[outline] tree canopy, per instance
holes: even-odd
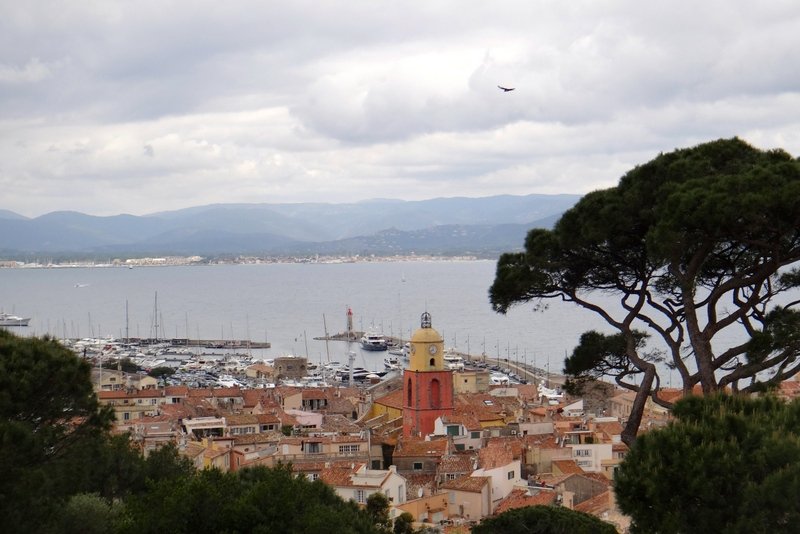
[[[675,420],[665,428],[652,430],[639,437],[615,474],[615,491],[620,509],[631,517],[634,523],[631,531],[657,534],[722,532],[748,534],[796,531],[800,516],[800,402],[787,403],[772,397],[753,399],[737,396],[717,394],[710,397],[690,397],[676,403],[674,410]]]
[[[353,501],[343,501],[332,488],[320,481],[311,481],[294,475],[290,465],[281,465],[274,468],[258,467],[235,472],[223,473],[217,470],[204,470],[189,478],[166,479],[152,486],[150,490],[127,500],[130,531],[138,533],[191,533],[195,534],[224,532],[235,533],[281,533],[290,532],[327,534],[331,532],[372,534],[387,531],[374,523],[374,516]]]
[[[387,498],[381,494],[370,498],[365,509],[353,501],[344,502],[332,488],[319,481],[312,482],[293,473],[290,466],[247,469],[226,474],[214,469],[196,471],[192,462],[180,454],[174,445],[163,446],[144,457],[126,434],[111,435],[112,410],[100,406],[91,384],[89,364],[52,338],[22,338],[0,329],[0,508],[0,532],[27,532],[60,533],[84,532],[259,533],[375,533],[391,531]]]
[[[63,499],[81,489],[81,484],[87,482],[79,467],[88,451],[105,438],[113,417],[112,412],[101,408],[93,391],[90,379],[90,366],[56,341],[48,338],[20,338],[0,328],[0,473],[0,525],[4,531],[24,531],[34,518],[46,518],[52,511],[52,500]]]
[[[513,304],[557,298],[590,310],[604,319],[612,331],[581,338],[586,350],[576,349],[565,366],[573,377],[612,376],[619,385],[638,393],[622,439],[630,444],[635,437],[647,396],[668,407],[656,394],[666,369],[676,372],[686,393],[698,384],[707,394],[725,388],[750,392],[772,386],[800,371],[800,317],[796,290],[800,283],[800,163],[781,150],[761,151],[737,139],[720,140],[664,154],[626,173],[615,187],[589,193],[562,216],[553,229],[532,229],[526,237],[524,252],[502,254],[489,295],[494,310],[504,314]]]
[[[501,532],[505,534],[616,534],[617,530],[614,526],[588,514],[554,506],[530,506],[510,510],[501,514],[486,519],[472,529],[473,534],[489,534]]]

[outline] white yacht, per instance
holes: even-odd
[[[27,327],[30,320],[30,318],[26,318],[2,312],[0,312],[0,326],[8,326],[23,327]]]
[[[445,354],[443,357],[444,363],[446,368],[450,370],[457,371],[464,371],[465,365],[462,357],[458,355],[452,354]]]
[[[360,342],[362,349],[370,351],[383,351],[387,350],[388,346],[386,339],[381,334],[366,332],[361,336]]]

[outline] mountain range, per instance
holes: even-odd
[[[0,259],[22,259],[43,255],[53,258],[116,258],[174,255],[224,256],[237,255],[279,256],[306,255],[399,255],[408,254],[496,256],[503,252],[522,249],[527,230],[535,227],[550,228],[565,210],[579,201],[580,195],[556,195],[494,196],[478,198],[453,197],[416,201],[377,199],[346,204],[309,203],[287,204],[216,204],[137,216],[131,215],[95,216],[69,211],[52,212],[35,218],[30,218],[0,208]]]

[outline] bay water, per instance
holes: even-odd
[[[347,361],[347,350],[356,351],[356,364],[371,370],[382,369],[384,352],[370,353],[340,341],[325,342],[314,338],[346,331],[346,309],[352,309],[354,330],[370,330],[406,339],[419,327],[422,312],[431,313],[433,326],[444,338],[445,346],[468,354],[505,358],[561,372],[564,356],[574,348],[581,333],[589,329],[607,329],[598,317],[573,305],[552,301],[544,311],[534,311],[533,303],[517,305],[504,315],[493,312],[487,294],[495,276],[495,261],[380,261],[349,263],[293,263],[139,267],[23,268],[0,269],[0,310],[31,318],[29,327],[12,329],[22,335],[44,335],[72,338],[114,336],[147,337],[267,341],[272,348],[252,351],[254,357],[272,358],[289,354],[307,356],[312,362]]]

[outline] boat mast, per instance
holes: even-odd
[[[329,344],[329,335],[327,330],[326,319],[324,312],[323,314],[323,321],[325,338],[326,346],[326,352],[327,362],[330,363]]]
[[[125,305],[125,342],[128,343],[130,342],[129,333],[129,324],[128,305],[128,301],[126,298]]]

